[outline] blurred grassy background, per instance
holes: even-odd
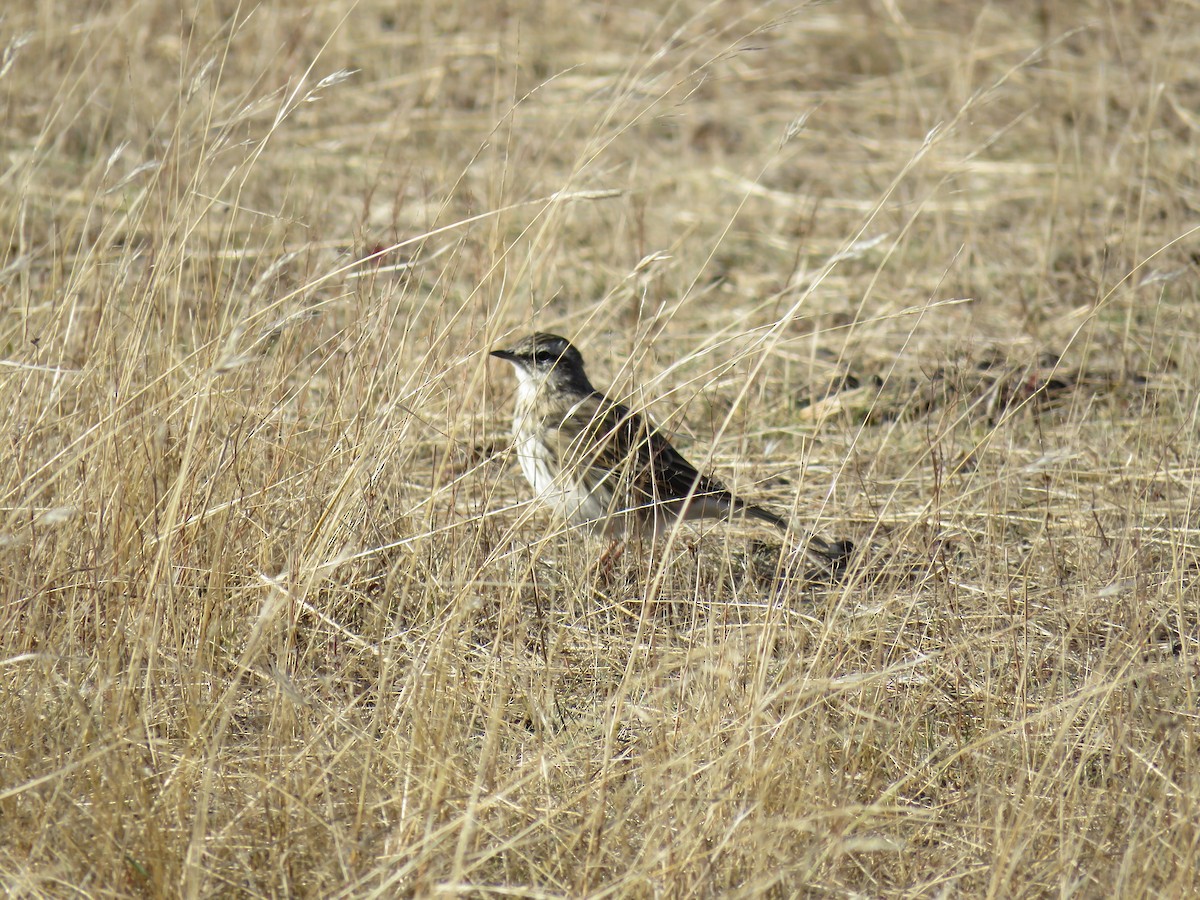
[[[0,881],[11,896],[660,895],[1181,895],[1197,892],[1196,338],[1197,131],[1200,127],[1200,39],[1192,2],[828,3],[350,3],[73,3],[39,0],[4,13],[0,57],[0,393],[6,409],[0,471]],[[756,500],[865,549],[860,565],[838,586],[777,583],[769,574],[776,549],[753,531],[714,524],[597,568],[598,545],[536,508],[507,448],[513,380],[485,351],[533,328],[564,332],[583,348],[593,379],[649,409],[690,457]]]

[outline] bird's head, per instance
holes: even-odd
[[[538,332],[523,338],[510,349],[499,349],[491,351],[492,356],[508,361],[515,367],[522,388],[539,391],[547,387],[556,389],[591,393],[593,389],[585,374],[583,358],[577,349],[566,339],[557,335]]]

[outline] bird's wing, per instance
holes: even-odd
[[[719,481],[702,475],[642,416],[622,404],[614,402],[597,392],[575,403],[555,426],[547,429],[547,439],[562,459],[573,458],[598,481],[615,477],[628,484],[637,503],[656,503],[688,497],[711,496],[731,500],[729,493]]]

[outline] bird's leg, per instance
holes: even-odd
[[[608,547],[598,560],[598,567],[608,575],[611,576],[615,564],[623,555],[627,546],[627,541],[622,537],[614,537],[610,542]]]
[[[614,607],[628,617],[634,620],[638,619],[638,613],[626,607],[620,598],[623,592],[613,589],[619,587],[615,563],[622,558],[628,545],[627,540],[623,537],[616,537],[611,540],[607,550],[589,567],[594,581],[591,589],[597,598]]]

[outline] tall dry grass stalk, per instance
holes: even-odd
[[[1198,891],[1197,751],[1197,243],[1200,40],[1191,3],[679,3],[647,8],[598,4],[202,3],[188,10],[150,1],[94,5],[38,0],[3,13],[0,63],[0,401],[6,410],[0,470],[0,880],[9,896],[251,896],[1182,895]],[[532,506],[506,445],[513,380],[485,351],[532,328],[565,332],[587,352],[595,379],[650,410],[691,458],[758,501],[865,550],[844,583],[812,586],[773,578],[778,550],[757,531],[715,524],[597,566],[598,546]]]

